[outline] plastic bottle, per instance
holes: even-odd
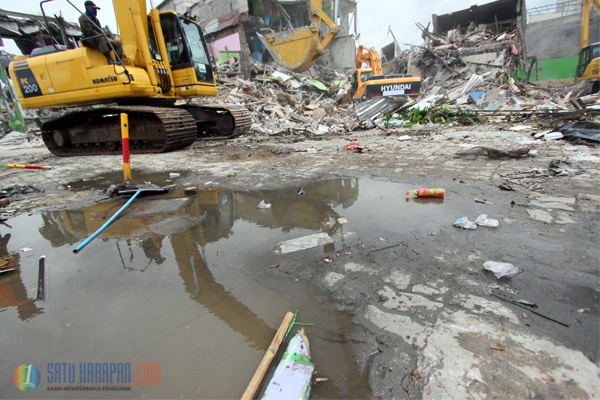
[[[420,189],[410,190],[406,190],[406,195],[410,195],[411,193],[419,197],[430,197],[443,198],[445,194],[445,190],[442,188],[418,188]]]

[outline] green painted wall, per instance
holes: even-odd
[[[569,57],[565,57],[547,60],[538,60],[536,69],[535,63],[531,70],[530,81],[535,82],[566,80],[576,83],[576,69],[578,61],[578,56],[571,56]],[[522,78],[526,77],[524,70],[519,70],[519,77]],[[529,68],[529,63],[526,67]]]
[[[229,51],[231,52],[224,51],[220,51],[219,54],[219,60],[222,64],[228,61],[232,58],[235,58],[238,62],[240,58],[240,52],[238,51]]]

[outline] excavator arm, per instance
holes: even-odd
[[[581,13],[581,27],[580,46],[580,50],[589,45],[588,44],[589,29],[590,15],[590,5],[593,6],[597,13],[600,14],[600,0],[582,0]]]
[[[259,35],[259,37],[273,58],[282,65],[290,69],[295,72],[302,72],[308,70],[314,63],[317,58],[324,54],[326,50],[340,30],[336,23],[322,10],[322,0],[310,0],[311,25],[281,32],[269,32],[264,35]],[[328,32],[324,37],[321,27],[323,22],[328,27]]]
[[[356,58],[356,69],[358,70],[363,68],[362,63],[367,64],[373,71],[374,75],[379,75],[383,74],[381,59],[379,53],[373,49],[362,45],[359,45],[357,49]]]

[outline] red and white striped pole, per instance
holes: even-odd
[[[130,183],[132,179],[131,176],[130,157],[129,138],[128,115],[125,113],[121,113],[120,116],[121,123],[122,143],[123,161],[124,177],[125,183]]]

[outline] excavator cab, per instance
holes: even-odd
[[[182,79],[177,80],[177,76],[188,75],[189,71],[185,73],[185,69],[192,69],[195,77],[199,83],[204,82],[212,85],[214,78],[212,65],[210,60],[201,28],[196,22],[185,17],[174,13],[167,12],[165,13],[160,13],[160,25],[162,32],[166,52],[169,64],[175,79],[175,87],[184,86],[185,84]],[[157,32],[154,32],[153,24],[149,24],[150,52],[155,60],[163,61],[162,59],[160,47],[156,39]],[[176,71],[180,71],[179,75]]]
[[[365,68],[363,69],[358,69],[354,71],[350,79],[351,85],[350,94],[354,97],[363,97],[365,90],[366,82],[375,75],[375,74],[372,68]],[[360,94],[356,95],[358,91]]]
[[[277,32],[270,30],[263,35],[258,34],[258,36],[263,43],[272,58],[285,67],[295,72],[303,72],[309,69],[314,63],[317,58],[324,54],[334,37],[340,32],[339,28],[327,14],[322,10],[322,0],[311,0],[310,5],[311,22],[310,26],[306,26],[294,29]],[[321,26],[323,22],[330,31],[323,37]]]
[[[577,76],[579,80],[585,80],[592,79],[597,80],[595,81],[592,89],[592,93],[597,93],[599,90],[598,80],[600,77],[600,42],[586,46],[580,50],[577,71]]]

